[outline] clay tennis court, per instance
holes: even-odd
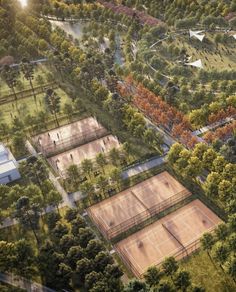
[[[41,134],[34,137],[33,140],[37,147],[44,155],[48,155],[54,152],[68,148],[70,146],[77,146],[91,141],[102,137],[108,134],[107,130],[100,124],[99,124],[95,118],[89,117],[73,123],[65,125],[60,127]]]
[[[222,222],[220,218],[216,215],[199,200],[195,200],[167,216],[159,220],[138,232],[130,236],[116,244],[115,248],[125,263],[137,277],[141,277],[150,266],[159,265],[166,257],[175,256],[178,260],[186,256],[198,248],[200,244],[200,239],[203,234],[208,231],[212,231],[218,224]]]
[[[61,175],[65,175],[66,171],[70,165],[74,164],[79,166],[81,164],[84,159],[91,159],[95,158],[98,153],[102,153],[106,154],[107,153],[113,148],[119,148],[120,144],[117,138],[111,135],[108,135],[108,136],[95,140],[91,142],[75,148],[59,154],[49,158],[48,160],[49,162],[55,170],[56,171]]]
[[[149,218],[154,215],[173,205],[192,194],[173,177],[169,173],[165,171],[125,190],[126,191],[121,192],[114,196],[88,208],[88,213],[105,237],[109,239],[114,237]]]

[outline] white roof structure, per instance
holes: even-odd
[[[20,178],[20,175],[18,169],[18,165],[15,159],[9,149],[4,146],[4,145],[0,143],[0,184],[6,184]]]
[[[193,37],[194,37],[201,41],[202,42],[205,36],[205,34],[199,34],[203,32],[204,31],[195,31],[189,30],[190,38]]]
[[[199,68],[203,68],[203,65],[201,59],[198,60],[190,63],[185,63],[185,65],[190,66],[196,67]]]
[[[232,36],[235,38],[236,40],[236,34]]]

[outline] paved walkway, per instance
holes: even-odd
[[[159,157],[153,158],[143,163],[135,165],[136,166],[131,167],[128,169],[122,172],[122,178],[125,179],[129,178],[140,173],[144,172],[153,168],[162,165],[164,162],[165,164],[165,156],[161,156],[163,157]]]
[[[75,208],[76,206],[74,201],[72,197],[69,197],[67,193],[58,181],[57,179],[51,171],[49,171],[49,178],[52,183],[59,193],[61,194],[63,202],[62,205],[67,206],[71,208]],[[39,156],[37,152],[30,142],[27,139],[26,144],[26,146],[29,152],[36,157],[38,157]]]
[[[203,127],[200,129],[193,132],[192,132],[194,136],[196,136],[206,133],[206,132],[214,129],[223,125],[227,123],[229,123],[235,120],[236,115],[235,115],[231,117],[227,117],[227,118],[223,120],[212,124],[208,126]]]
[[[20,277],[12,274],[4,273],[6,274],[0,273],[0,281],[11,285],[17,287],[18,287],[29,292],[56,292],[55,290],[51,289],[40,284],[26,279],[27,278]]]

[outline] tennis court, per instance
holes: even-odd
[[[64,152],[49,158],[48,159],[48,160],[51,165],[60,175],[64,176],[66,173],[66,171],[70,165],[74,164],[79,166],[85,158],[86,159],[91,159],[95,158],[98,153],[102,153],[106,154],[113,148],[119,148],[120,146],[119,142],[117,138],[111,135],[109,135],[102,138],[95,140],[91,142],[75,148]]]
[[[150,225],[147,227],[119,242],[115,247],[117,251],[125,263],[137,277],[141,277],[145,272],[149,266],[158,265],[168,256],[173,256],[177,259],[181,259],[197,249],[200,245],[200,239],[203,233],[212,231],[222,220],[208,208],[199,200],[195,200],[190,203]]]
[[[114,196],[88,208],[88,213],[102,233],[108,239],[112,238],[138,224],[169,207],[181,201],[192,194],[173,177],[169,173],[165,171],[125,190]]]
[[[41,134],[34,137],[33,139],[36,146],[45,156],[49,156],[59,152],[64,151],[100,138],[108,134],[108,132],[103,126],[99,124],[95,118],[90,117],[70,124],[68,124],[60,127]]]

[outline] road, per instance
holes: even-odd
[[[55,290],[51,289],[40,284],[35,282],[33,282],[25,278],[17,276],[13,274],[9,274],[5,273],[6,274],[0,273],[0,281],[22,289],[27,291],[30,292],[56,292]]]

